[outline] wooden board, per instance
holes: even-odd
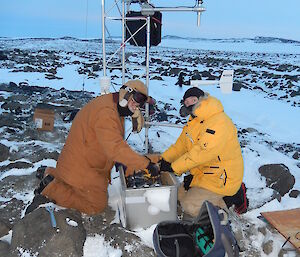
[[[296,208],[296,209],[287,210],[283,211],[265,212],[261,213],[264,218],[273,226],[275,227],[277,231],[283,235],[286,239],[294,245],[296,249],[300,252],[300,208]]]

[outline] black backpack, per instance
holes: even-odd
[[[217,207],[208,201],[205,201],[200,210],[198,217],[190,221],[168,221],[160,222],[155,229],[153,235],[153,244],[158,257],[196,257],[200,256],[211,257],[222,257],[226,256],[231,257],[235,257],[239,256],[239,248],[228,221],[227,214],[224,210]]]

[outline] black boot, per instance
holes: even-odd
[[[26,215],[30,213],[36,209],[41,205],[47,203],[52,202],[54,201],[52,201],[46,197],[42,195],[38,194],[39,195],[35,195],[35,197],[34,197],[32,202],[27,208],[25,212],[25,216]]]
[[[41,194],[41,193],[48,184],[52,182],[54,178],[53,176],[49,174],[44,178],[41,181],[38,188],[34,190],[35,197],[34,197],[32,202],[27,208],[25,212],[25,216],[26,215],[34,210],[39,207],[39,205],[51,202],[55,203],[55,202],[42,195]]]
[[[44,174],[47,167],[48,166],[41,166],[37,169],[36,173],[36,177],[41,180],[44,178]]]
[[[55,176],[53,176],[49,174],[50,175],[48,175],[42,179],[40,183],[38,188],[34,190],[34,194],[37,195],[37,194],[41,194],[41,193],[47,185],[53,181],[54,177]]]

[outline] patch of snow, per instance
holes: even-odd
[[[30,168],[26,168],[22,169],[14,168],[7,171],[2,174],[1,173],[0,180],[1,180],[9,176],[17,176],[26,175],[30,175],[37,170],[37,168],[43,165],[49,167],[55,167],[56,163],[56,161],[52,159],[45,159],[35,163],[34,162],[34,166]]]
[[[7,242],[7,243],[11,244],[12,234],[13,231],[11,229],[8,234],[1,237],[0,240],[3,241]]]
[[[68,218],[66,218],[66,221],[68,225],[76,227],[78,226],[78,223],[75,221]]]
[[[99,235],[97,234],[94,236],[88,236],[84,244],[83,252],[83,257],[100,257],[98,256],[105,257],[121,257],[122,255],[122,251],[113,247],[107,242],[105,240],[103,235]]]
[[[139,229],[134,232],[134,234],[141,238],[142,242],[149,247],[154,249],[153,242],[152,237],[153,239],[153,233],[157,225],[158,224],[153,224],[152,226],[146,229]]]
[[[18,250],[20,255],[18,256],[23,257],[36,257],[40,254],[38,252],[34,253],[33,254],[30,250],[24,249],[20,247],[18,247],[17,250]]]

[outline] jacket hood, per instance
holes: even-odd
[[[199,104],[195,109],[193,112],[193,113],[197,118],[201,120],[205,120],[214,115],[218,113],[220,113],[224,111],[224,109],[222,103],[217,99],[216,98],[209,95],[207,95],[207,97],[202,99],[199,103]]]

